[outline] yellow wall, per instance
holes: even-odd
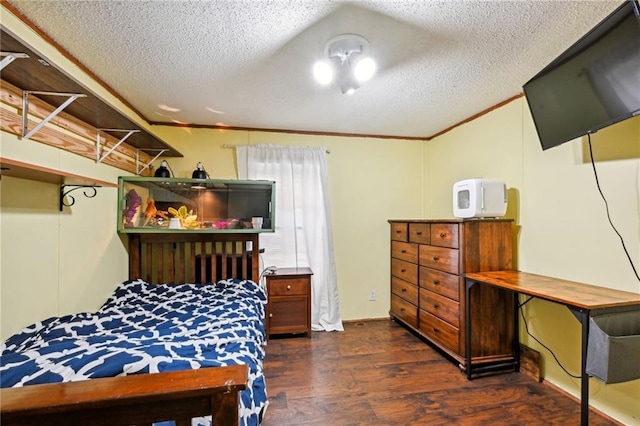
[[[95,198],[85,198],[81,189],[71,194],[76,200],[74,205],[59,211],[59,186],[52,184],[4,176],[0,181],[0,234],[1,259],[0,278],[1,300],[0,310],[1,336],[2,340],[31,323],[52,316],[97,309],[106,299],[116,285],[127,278],[127,255],[125,247],[116,231],[117,187],[98,188]],[[20,140],[13,135],[2,132],[0,143],[0,156],[33,163],[45,167],[59,169],[109,182],[116,182],[121,171],[109,166],[99,165],[88,159],[35,142]]]
[[[297,135],[260,132],[206,130],[143,125],[185,154],[184,158],[168,159],[177,177],[188,177],[197,161],[202,161],[213,178],[236,178],[234,150],[223,145],[266,143],[326,146],[329,150],[330,191],[341,311],[343,319],[387,317],[389,307],[389,227],[386,219],[451,217],[451,187],[456,180],[479,176],[503,179],[509,188],[508,216],[517,220],[517,265],[521,270],[636,292],[640,291],[617,238],[609,226],[595,186],[590,164],[583,158],[584,148],[579,140],[542,153],[524,99],[519,99],[429,142]],[[26,325],[52,315],[97,309],[116,284],[127,278],[126,248],[116,232],[116,189],[102,187],[94,200],[78,196],[75,206],[57,212],[57,186],[6,177],[0,181],[1,331],[3,339]],[[601,184],[609,202],[613,218],[637,266],[640,262],[640,161],[634,152],[615,148],[618,136],[607,138],[604,130],[595,135],[597,165]],[[565,308],[536,300],[527,305],[526,314],[531,329],[575,373],[579,371],[579,332],[577,322]],[[114,182],[123,171],[1,132],[0,155]],[[640,415],[640,381],[604,386],[592,379],[591,404],[627,424],[639,423]],[[96,85],[3,9],[2,23],[86,85],[99,92]],[[546,379],[579,396],[578,381],[567,377],[555,364],[552,358],[532,340],[523,336],[524,343],[542,352]],[[639,137],[638,118],[627,122],[621,134]],[[102,96],[137,121],[141,121],[103,90]],[[377,291],[376,302],[368,301],[369,290]]]

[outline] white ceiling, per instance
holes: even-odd
[[[182,123],[264,129],[409,137],[428,137],[520,93],[524,83],[623,2],[617,1],[437,1],[403,0],[371,1],[277,0],[178,1],[44,0],[9,0],[14,7],[120,95],[150,122]],[[355,33],[367,38],[380,68],[373,80],[365,83],[351,96],[342,94],[337,86],[323,87],[314,83],[310,69],[330,38],[343,33]]]

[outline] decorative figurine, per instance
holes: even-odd
[[[134,218],[141,203],[141,198],[134,189],[130,189],[125,196],[125,202],[124,217],[124,227],[134,227],[133,218]]]
[[[153,225],[160,225],[164,220],[168,218],[168,212],[159,210],[158,211],[155,205],[155,199],[149,198],[146,205],[145,212],[145,221],[143,227],[150,223]]]

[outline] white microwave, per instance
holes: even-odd
[[[455,217],[464,218],[500,217],[505,215],[507,207],[507,189],[504,182],[496,179],[475,178],[456,182],[453,186],[453,211]]]

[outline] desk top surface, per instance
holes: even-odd
[[[503,288],[520,293],[563,304],[591,310],[596,309],[640,305],[640,294],[570,281],[534,274],[517,271],[494,271],[490,272],[467,273],[466,277],[475,281]]]

